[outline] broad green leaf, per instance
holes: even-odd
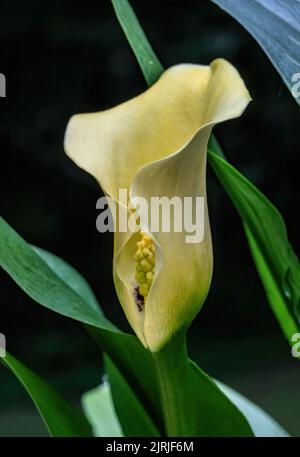
[[[141,344],[135,336],[123,333],[118,334],[104,331],[88,325],[87,329],[97,344],[109,357],[114,364],[118,369],[141,403],[146,410],[150,418],[161,434],[164,434],[164,427],[161,406],[159,399],[159,389],[157,379],[155,375],[155,368],[151,354]]]
[[[160,436],[159,432],[142,405],[139,401],[133,389],[129,385],[122,375],[121,373],[108,356],[105,356],[105,368],[108,375],[109,383],[111,387],[113,401],[117,415],[121,424],[124,435],[130,437],[151,437]]]
[[[209,162],[218,177],[236,206],[238,201],[238,210],[240,215],[248,213],[251,206],[249,203],[255,198],[259,206],[256,209],[260,215],[260,220],[265,228],[260,230],[259,247],[264,256],[267,252],[268,258],[264,259],[265,265],[264,269],[257,267],[263,283],[267,291],[267,296],[279,322],[287,338],[291,342],[291,332],[298,328],[295,318],[300,319],[299,291],[300,284],[299,275],[299,263],[288,241],[283,220],[274,206],[247,180],[226,162],[223,152],[216,138],[212,135],[209,142],[209,147],[212,151],[209,156]],[[141,45],[135,37],[142,36],[140,32],[142,28],[127,0],[114,0],[114,4],[119,3],[122,7],[118,16],[119,21],[122,28],[130,31],[131,36],[129,42],[141,66],[147,82],[151,80],[150,76],[153,68],[148,65],[146,59],[142,59],[141,52]],[[240,178],[248,183],[247,191],[238,197],[237,192],[229,192],[230,182],[232,178],[232,171],[236,171]],[[270,294],[269,290],[268,277],[272,277],[283,296],[279,305],[278,296],[274,300],[274,293]],[[252,240],[257,238],[258,221],[255,224],[254,212],[252,212],[251,223],[243,221],[249,223],[248,232],[252,234]],[[258,256],[254,244],[249,241],[249,245],[256,264]],[[284,18],[286,13],[281,9],[275,8],[279,14]],[[152,47],[144,35],[144,47]],[[273,225],[275,219],[276,230],[272,229],[268,230],[268,224]],[[160,64],[155,66],[157,74],[162,71]],[[241,5],[245,3],[234,0],[230,3]],[[268,222],[262,220],[268,213]],[[258,0],[252,0],[252,5],[256,4]],[[130,10],[130,15],[125,11]],[[262,203],[264,208],[260,210]],[[300,54],[298,51],[298,59]],[[246,192],[250,192],[250,196]],[[293,31],[294,40],[295,35]]]
[[[93,325],[88,325],[88,329],[104,352],[106,352],[133,391],[161,435],[165,434],[163,425],[158,383],[155,366],[150,352],[144,349],[135,336],[123,333],[107,320],[100,311],[97,312],[89,302],[95,300],[89,288],[82,278],[78,281],[79,273],[75,272],[68,264],[52,254],[33,248],[2,220],[0,224],[1,242],[0,259],[6,270],[17,283],[33,298],[39,303],[61,314],[82,322],[86,324],[89,320],[93,320]],[[249,428],[243,417],[234,406],[220,391],[216,385],[212,383],[211,392],[215,394],[208,400],[211,406],[209,413],[214,423],[214,429],[224,435],[229,431],[224,428],[222,413],[234,418],[230,435],[249,435]],[[202,408],[203,396],[200,389],[195,398],[195,404]],[[199,383],[203,381],[203,375],[207,383],[208,376],[199,371]],[[92,312],[93,319],[87,319],[85,315],[86,311],[89,317]],[[195,393],[192,391],[187,394],[193,399]],[[199,434],[205,433],[200,423]],[[52,288],[47,291],[42,288]],[[60,295],[56,296],[55,291]]]
[[[244,414],[252,428],[253,431],[256,437],[289,437],[289,434],[268,414],[261,408],[244,396],[235,390],[224,384],[218,381],[215,381],[219,387],[226,395],[240,410]]]
[[[243,413],[249,422],[254,432],[256,437],[288,437],[289,435],[278,423],[261,408],[240,393],[226,385],[218,381],[215,381],[218,386],[226,395]],[[99,402],[101,397],[102,404],[99,404],[96,397],[95,402],[91,403],[88,409],[87,416],[91,409],[93,412],[92,417],[95,422],[94,426],[102,431],[107,426],[106,419],[109,424],[118,424],[113,429],[117,431],[120,426],[119,422],[114,410],[109,383],[104,383],[98,388],[92,390],[88,395],[99,396]],[[105,403],[105,411],[107,411],[106,417],[102,414],[98,414],[98,411],[103,411],[103,403]],[[119,436],[114,434],[103,435],[98,436]],[[98,403],[99,407],[96,412],[95,408]]]
[[[64,399],[52,388],[38,376],[26,367],[20,362],[12,356],[6,352],[6,357],[0,359],[1,362],[11,370],[21,383],[31,397],[51,436],[58,437],[81,437],[92,436],[91,428],[86,418],[83,414]]]
[[[140,26],[133,10],[127,0],[111,0],[117,17],[122,26],[124,33],[134,52],[137,60],[141,68],[148,85],[152,85],[160,76],[163,71],[163,68],[152,48],[143,30]]]
[[[162,407],[165,420],[167,436],[182,436],[186,437],[197,436],[213,437],[240,436],[254,436],[246,419],[227,397],[223,394],[212,379],[193,362],[188,359],[184,333],[177,336],[159,352],[152,354],[156,370],[160,390]]]
[[[162,412],[160,401],[160,391],[155,362],[151,354],[143,348],[137,338],[130,335],[115,335],[107,341],[107,335],[95,328],[88,328],[92,335],[102,349],[108,353],[110,358],[123,376],[145,409],[161,435],[165,435],[164,427],[161,423]],[[191,383],[187,383],[187,379],[182,379],[178,386],[180,392],[190,401],[196,414],[197,428],[194,436],[252,436],[248,423],[240,412],[217,387],[213,380],[193,362],[189,360],[187,378],[191,379]],[[111,385],[116,404],[119,399],[120,393],[114,388],[118,387],[114,383]],[[170,370],[174,370],[179,365],[178,352],[171,357],[175,364]],[[191,419],[192,413],[187,404],[183,412]],[[174,373],[170,371],[169,375],[172,377]],[[200,412],[205,410],[203,417]],[[122,349],[121,344],[127,349]],[[174,374],[174,383],[176,379]],[[223,421],[226,416],[226,422]]]
[[[245,231],[256,266],[266,291],[269,302],[281,327],[290,343],[293,334],[299,331],[300,299],[300,267],[298,259],[293,251],[288,239],[285,224],[280,214],[268,199],[249,181],[225,160],[209,150],[209,161],[218,178],[230,197],[243,220]]]
[[[237,20],[255,39],[266,53],[288,87],[296,101],[300,104],[300,5],[299,0],[211,0]]]
[[[49,252],[35,246],[31,246],[33,250],[37,253],[52,270],[72,289],[92,308],[96,310],[97,314],[101,314],[104,319],[104,317],[102,310],[91,288],[85,279],[69,264],[62,259]]]
[[[192,361],[189,361],[191,384],[190,390],[191,400],[194,404],[194,398],[200,399],[193,405],[198,413],[198,419],[201,424],[202,430],[202,436],[218,437],[227,436],[236,436],[246,437],[253,436],[253,432],[249,424],[246,416],[242,415],[240,410],[234,404],[229,397],[220,390],[214,380],[207,375],[199,366]],[[215,412],[215,418],[209,413],[213,408]]]
[[[5,222],[3,218],[0,218],[0,265],[31,298],[46,307],[59,313],[85,323],[102,327],[110,330],[114,329],[112,325],[108,320],[104,318],[89,288],[84,282],[83,278],[79,279],[79,273],[75,273],[73,269],[53,255],[49,255],[43,251],[31,246],[27,243]]]
[[[105,318],[89,286],[81,275],[63,260],[58,257],[43,250],[31,246],[14,230],[2,219],[0,219],[0,264],[24,291],[38,303],[56,312],[86,324],[91,324],[90,331],[95,331],[98,327],[97,342],[101,341],[101,346],[110,356],[117,366],[121,366],[129,380],[133,384],[155,419],[156,423],[160,422],[161,412],[155,401],[157,394],[155,386],[150,385],[148,373],[150,368],[146,363],[151,355],[136,340],[134,336],[124,334]],[[135,355],[135,359],[140,369],[136,367],[132,357],[131,348]],[[144,367],[143,360],[147,360]]]
[[[109,383],[105,380],[104,380],[101,385],[85,393],[82,397],[82,403],[83,409],[92,426],[94,436],[99,437],[124,437],[119,420],[114,407]]]

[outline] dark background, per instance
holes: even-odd
[[[87,1],[28,1],[23,2],[1,2],[0,21],[1,52],[0,71],[7,77],[7,99],[0,99],[1,197],[2,216],[28,241],[55,253],[77,268],[90,283],[107,316],[124,329],[129,329],[115,295],[112,279],[112,234],[98,234],[95,227],[96,213],[95,203],[101,192],[92,178],[75,166],[64,154],[62,146],[64,130],[68,119],[74,113],[105,109],[126,100],[144,90],[146,85],[115,17],[109,0]],[[243,28],[211,2],[205,1],[136,1],[132,3],[156,51],[166,67],[183,62],[207,64],[216,57],[225,57],[238,68],[254,100],[241,118],[224,124],[216,129],[217,136],[231,162],[257,185],[274,203],[284,216],[292,246],[299,253],[298,186],[299,172],[299,108],[263,52]],[[215,268],[212,287],[208,300],[192,327],[189,340],[190,353],[207,372],[237,389],[271,413],[291,434],[300,435],[299,362],[292,358],[289,348],[270,309],[250,255],[239,218],[226,195],[209,169],[208,196],[214,244]],[[25,295],[8,276],[2,274],[0,332],[6,334],[8,349],[64,393],[68,398],[79,401],[80,395],[100,382],[102,366],[101,354],[80,325],[40,307]],[[44,435],[45,431],[29,399],[11,373],[0,367],[0,435]]]

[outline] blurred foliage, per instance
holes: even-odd
[[[62,144],[66,122],[73,113],[105,109],[132,97],[146,88],[143,78],[114,15],[110,0],[103,0],[91,5],[75,0],[71,3],[56,0],[41,2],[33,0],[18,4],[6,0],[1,4],[0,25],[1,54],[0,71],[7,77],[7,99],[0,99],[0,140],[2,155],[1,203],[2,215],[27,241],[55,253],[76,267],[91,284],[107,316],[123,328],[129,329],[115,295],[111,272],[113,236],[97,233],[95,226],[96,214],[95,203],[101,192],[92,178],[77,168],[64,154]],[[132,4],[163,64],[167,67],[180,62],[208,63],[216,57],[226,57],[240,70],[254,100],[242,118],[218,127],[216,132],[226,154],[234,164],[263,191],[280,210],[287,224],[291,245],[299,253],[298,186],[299,154],[298,108],[271,64],[259,47],[241,26],[209,1],[134,0]],[[207,372],[236,388],[264,407],[292,433],[299,434],[299,370],[270,310],[249,253],[239,218],[216,179],[209,172],[208,195],[215,254],[215,272],[211,291],[206,304],[193,325],[190,337],[191,354]],[[79,325],[38,307],[2,272],[0,332],[6,334],[9,349],[64,391],[75,398],[83,391],[98,384],[101,373],[101,357],[90,338]],[[32,415],[32,408],[21,389],[8,372],[0,370],[0,435],[5,435],[11,415],[19,419],[21,406]],[[241,290],[245,299],[240,302]]]

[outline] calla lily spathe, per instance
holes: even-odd
[[[118,189],[128,189],[130,195],[144,197],[149,201],[152,196],[180,197],[191,196],[206,196],[206,155],[208,139],[215,124],[240,116],[249,102],[250,97],[243,81],[234,67],[223,59],[217,59],[208,66],[182,64],[169,68],[153,86],[140,95],[114,108],[102,112],[76,115],[69,121],[65,137],[65,152],[76,164],[95,177],[106,194],[118,202]],[[154,275],[143,310],[136,303],[137,243],[141,241],[141,234],[115,232],[114,254],[114,279],[119,299],[129,322],[144,346],[155,352],[159,350],[178,332],[188,327],[205,300],[210,286],[213,264],[212,242],[207,207],[205,203],[204,239],[201,243],[189,244],[185,242],[186,232],[151,233],[148,226],[144,228],[155,248],[155,266]]]

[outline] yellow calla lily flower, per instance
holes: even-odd
[[[182,64],[169,68],[154,85],[142,94],[114,108],[102,112],[76,115],[69,121],[65,137],[65,152],[80,167],[95,177],[106,194],[118,202],[119,189],[127,189],[131,197],[140,196],[149,201],[154,196],[205,197],[204,239],[199,243],[186,243],[187,230],[151,233],[148,225],[138,233],[115,231],[114,277],[117,294],[129,322],[142,343],[153,352],[160,350],[176,333],[187,328],[201,307],[207,295],[212,277],[213,261],[212,244],[206,200],[206,156],[208,139],[215,124],[240,116],[251,99],[243,81],[234,67],[223,59],[216,59],[208,66]]]

